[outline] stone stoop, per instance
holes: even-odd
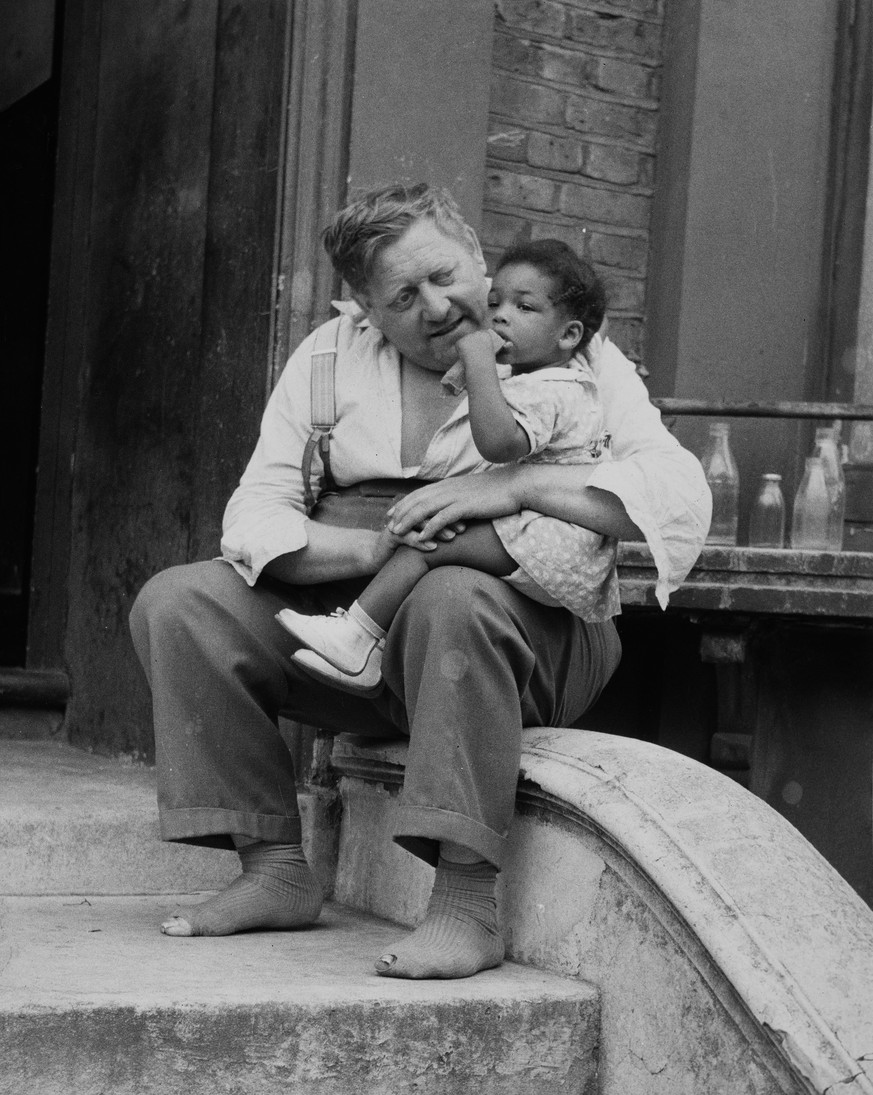
[[[190,893],[224,888],[238,873],[238,860],[232,852],[164,843],[159,839],[154,770],[147,766],[85,753],[57,740],[0,740],[0,894],[117,894]],[[316,790],[298,795],[304,831],[304,847],[326,892],[332,889],[336,839],[333,796],[327,791]]]
[[[378,977],[371,964],[404,930],[365,913],[329,903],[316,927],[295,932],[254,933],[218,939],[172,939],[159,934],[157,924],[237,873],[235,855],[162,845],[156,837],[153,774],[149,769],[90,756],[56,742],[0,742],[0,1095],[408,1095],[557,1095],[592,1095],[597,1089],[599,995],[588,983],[512,963],[467,980],[410,982]],[[310,796],[305,821],[309,846],[330,847],[319,821],[332,809]]]

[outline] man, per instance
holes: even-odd
[[[618,664],[620,649],[613,623],[586,624],[564,610],[534,603],[500,579],[458,566],[432,570],[407,599],[388,633],[383,662],[386,690],[372,699],[351,696],[311,678],[294,658],[295,644],[273,617],[283,606],[316,613],[346,605],[402,542],[426,551],[434,536],[452,536],[458,522],[532,509],[620,538],[648,539],[658,568],[660,599],[681,582],[699,552],[709,521],[709,497],[700,466],[664,429],[629,361],[597,335],[592,357],[616,460],[587,466],[520,465],[490,469],[473,447],[462,397],[441,384],[459,339],[487,323],[487,284],[478,243],[448,194],[422,186],[376,190],[340,211],[324,237],[332,262],[351,288],[356,307],[318,330],[293,354],[267,406],[258,445],[224,516],[223,559],[174,568],[149,581],[131,612],[133,636],[153,691],[162,836],[168,839],[237,849],[244,872],[226,891],[161,926],[170,935],[215,935],[255,928],[294,928],[317,918],[322,898],[302,854],[291,759],[276,726],[280,709],[304,723],[362,734],[410,737],[404,788],[396,813],[394,840],[437,867],[433,895],[423,924],[376,962],[379,973],[399,977],[463,977],[500,963],[504,954],[493,893],[513,812],[522,726],[568,724],[592,704]],[[339,487],[373,478],[434,480],[396,505],[390,527],[374,532],[334,527],[306,519],[305,499],[325,469],[317,457],[309,483],[304,483],[304,455],[309,437],[311,357],[336,349],[336,424],[330,438],[330,469]]]

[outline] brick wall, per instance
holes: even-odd
[[[595,265],[610,289],[610,336],[636,361],[640,357],[659,95],[663,0],[497,0],[482,240],[489,262],[516,238],[555,236],[566,240]]]

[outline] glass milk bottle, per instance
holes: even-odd
[[[737,538],[739,476],[729,443],[730,425],[725,422],[712,422],[709,427],[709,440],[701,461],[707,482],[711,489],[713,501],[712,519],[706,543],[718,545],[735,545]]]
[[[830,498],[825,475],[825,468],[821,457],[813,455],[806,458],[805,471],[795,497],[792,520],[791,543],[792,548],[811,550],[827,550],[830,509]]]
[[[845,480],[835,436],[832,427],[819,427],[816,430],[814,455],[821,457],[830,501],[828,518],[827,547],[833,551],[840,551],[842,547],[845,510]]]
[[[749,545],[755,547],[782,548],[784,543],[785,525],[785,503],[781,488],[781,474],[767,473],[762,476],[761,485],[751,512],[749,531]]]

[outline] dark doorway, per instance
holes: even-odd
[[[47,306],[52,202],[57,123],[57,90],[55,78],[39,86],[0,113],[0,315],[0,515],[0,666],[24,666],[26,653],[28,601],[39,424]]]

